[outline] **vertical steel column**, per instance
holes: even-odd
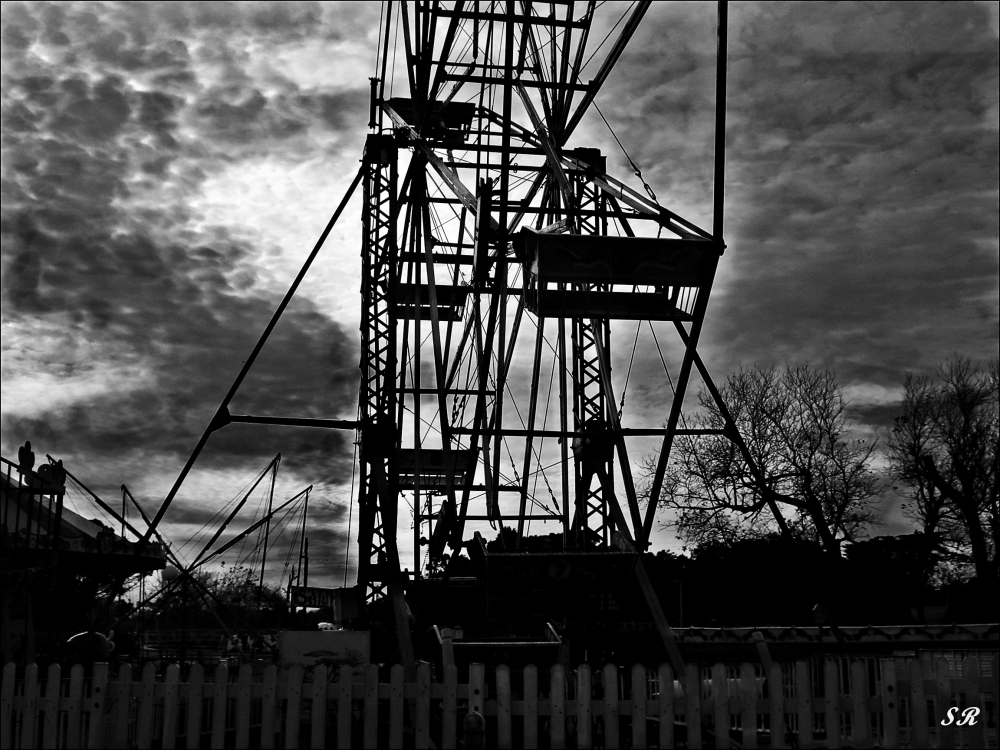
[[[396,501],[395,473],[392,469],[396,444],[394,422],[396,403],[395,379],[396,367],[396,265],[397,253],[395,224],[397,193],[397,152],[391,136],[369,135],[363,159],[364,191],[362,266],[361,376],[360,417],[363,433],[360,450],[361,481],[359,499],[359,551],[358,587],[368,601],[385,596],[388,580],[385,568],[395,551]]]
[[[607,409],[616,407],[607,403],[601,380],[601,367],[597,344],[599,337],[605,352],[610,352],[610,332],[608,319],[574,318],[572,324],[572,341],[574,384],[574,431],[593,433],[593,437],[576,438],[573,442],[577,488],[576,516],[574,532],[580,544],[589,546],[593,531],[598,537],[594,540],[604,546],[609,545],[615,526],[608,507],[609,500],[604,494],[612,484],[601,481],[604,476],[611,478],[613,466],[613,443],[607,433],[608,426]],[[606,221],[600,215],[604,206],[603,194],[582,172],[571,175],[576,207],[580,210],[576,218],[580,234],[595,235],[606,233]],[[578,290],[611,290],[605,285],[577,285]],[[610,373],[610,362],[606,362],[606,371]],[[594,215],[583,215],[594,210]]]

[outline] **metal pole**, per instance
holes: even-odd
[[[726,115],[728,2],[721,0],[718,6],[718,43],[717,58],[715,147],[713,237],[716,241],[723,242],[725,179]]]
[[[263,540],[263,546],[261,562],[261,567],[258,590],[258,615],[262,602],[262,593],[264,582],[264,577],[266,562],[268,538],[270,529],[271,517],[273,510],[273,498],[278,464],[275,464],[272,473],[269,495],[268,514],[267,521],[265,525]]]
[[[200,454],[212,432],[226,424],[228,416],[228,405],[236,393],[307,272],[361,180],[364,173],[363,167],[358,172],[337,208],[296,277],[278,306],[219,407],[216,414],[207,427],[165,499],[158,509],[150,525],[139,541],[143,544],[147,542],[173,500],[184,480]]]

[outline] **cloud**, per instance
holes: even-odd
[[[702,352],[719,377],[735,370],[740,363],[807,360],[835,368],[846,382],[898,387],[905,369],[930,367],[956,350],[978,359],[994,355],[1000,335],[997,285],[998,41],[983,4],[926,5],[797,3],[733,6],[730,22],[726,227],[727,249],[706,324]],[[610,120],[665,204],[706,226],[711,217],[711,139],[714,98],[714,10],[704,5],[651,9],[647,25],[621,63],[631,71],[600,99]]]
[[[29,437],[74,465],[102,465],[141,474],[151,463],[180,462],[188,455],[284,293],[257,270],[260,254],[282,252],[249,232],[225,223],[208,224],[193,206],[206,180],[240,161],[267,153],[291,165],[315,155],[315,143],[337,138],[367,118],[367,98],[345,88],[304,87],[267,64],[269,48],[279,55],[312,38],[326,11],[315,4],[184,4],[91,5],[12,4],[3,14],[3,272],[4,372],[3,453]],[[233,405],[233,412],[320,417],[352,417],[357,390],[357,339],[305,296],[290,305]],[[256,466],[284,445],[288,469],[305,482],[338,483],[350,476],[350,437],[332,432],[231,427],[213,436],[203,462],[207,467]],[[324,36],[332,54],[343,31],[331,28]]]

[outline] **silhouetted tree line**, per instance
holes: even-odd
[[[657,502],[668,515],[664,525],[673,529],[691,551],[690,558],[660,554],[651,561],[651,575],[659,578],[660,591],[678,588],[677,619],[683,587],[684,624],[813,624],[828,608],[844,623],[948,621],[996,621],[997,541],[1000,530],[1000,392],[997,359],[983,367],[960,357],[943,364],[934,376],[907,374],[898,417],[881,445],[878,434],[866,434],[848,418],[848,403],[833,373],[804,364],[739,370],[718,390],[728,414],[708,390],[700,393],[700,415],[685,426],[727,431],[728,435],[677,438]],[[891,489],[904,498],[903,511],[916,527],[911,535],[867,538],[879,526],[880,510]],[[657,457],[646,458],[646,496],[650,494]],[[878,457],[887,459],[888,469],[876,467]],[[742,438],[742,446],[732,439],[734,426]]]

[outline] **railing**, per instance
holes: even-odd
[[[18,465],[0,456],[0,487],[5,495],[0,512],[3,546],[8,549],[21,550],[56,550],[59,535],[64,491],[61,487],[57,488],[35,473],[23,474]]]
[[[541,671],[531,666],[515,672],[502,665],[488,674],[483,665],[471,665],[467,682],[459,683],[457,668],[448,666],[442,682],[433,682],[431,665],[419,664],[413,681],[407,681],[399,664],[380,674],[377,666],[285,670],[270,665],[256,676],[248,665],[233,671],[219,665],[209,679],[202,667],[194,665],[182,680],[178,665],[168,666],[162,675],[149,663],[135,679],[131,665],[122,665],[116,679],[109,679],[108,664],[72,667],[67,680],[57,664],[43,675],[31,664],[19,674],[12,663],[4,667],[0,708],[0,745],[13,748],[287,747],[468,747],[635,747],[831,747],[987,748],[997,746],[996,711],[998,656],[982,664],[972,655],[964,660],[960,674],[943,659],[880,659],[875,670],[870,659],[834,659],[773,665],[766,679],[753,664],[690,666],[678,681],[667,664],[651,670],[639,665],[621,672],[613,664],[595,671],[585,664],[568,673],[560,664]]]

